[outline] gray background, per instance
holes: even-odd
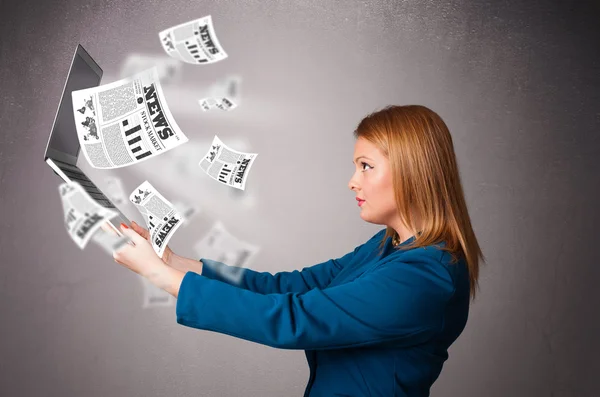
[[[209,13],[229,58],[213,65],[183,67],[181,81],[164,88],[170,109],[190,140],[182,149],[125,169],[90,172],[101,186],[105,175],[121,176],[128,192],[147,178],[167,197],[192,201],[202,212],[190,225],[176,232],[171,244],[178,253],[194,255],[192,247],[218,218],[234,235],[262,247],[251,268],[273,272],[296,269],[345,254],[381,228],[361,221],[348,181],[352,173],[353,129],[364,115],[387,104],[423,104],[437,111],[450,126],[474,227],[488,262],[482,269],[480,296],[472,307],[467,328],[450,350],[450,357],[432,391],[432,396],[600,396],[598,265],[595,250],[598,220],[599,93],[598,4],[582,2],[501,1],[250,1],[0,1],[0,205],[2,230],[0,237],[0,396],[301,396],[309,376],[302,351],[279,350],[219,334],[183,327],[175,323],[175,308],[142,309],[142,285],[137,275],[119,266],[95,245],[81,252],[65,234],[57,187],[59,180],[41,160],[74,48],[81,42],[105,70],[104,84],[116,80],[122,63],[131,52],[161,55],[158,31]],[[195,165],[216,133],[225,143],[259,153],[244,193],[235,193],[199,172]],[[209,84],[234,72],[243,77],[241,107],[229,113],[203,113],[194,101]],[[133,219],[141,220],[131,207],[123,209]]]

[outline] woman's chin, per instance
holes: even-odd
[[[382,225],[387,224],[384,222],[380,219],[373,218],[373,217],[368,215],[368,213],[365,213],[363,209],[360,214],[361,219],[365,221],[366,222],[378,225]]]
[[[361,219],[362,219],[367,222],[371,222],[370,218],[367,213],[366,215],[364,211],[365,210],[361,210],[360,215]]]

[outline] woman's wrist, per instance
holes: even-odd
[[[184,271],[185,272],[186,270],[184,266],[182,266],[183,262],[183,258],[175,253],[169,248],[167,246],[167,250],[166,248],[163,258],[163,261],[170,267],[180,271]]]
[[[183,266],[182,258],[178,255],[171,251],[169,257],[169,261],[168,259],[167,265],[174,269],[185,272],[186,270],[185,266]]]
[[[172,264],[176,255],[168,246],[167,247],[164,252],[163,255],[162,259],[168,266],[173,267]]]
[[[161,261],[149,271],[142,275],[156,286],[164,290],[177,298],[180,285],[186,273],[170,267]]]
[[[170,262],[166,264],[174,269],[178,270],[185,273],[189,271],[194,272],[201,275],[202,269],[202,264],[200,261],[178,255],[174,253],[171,253]]]

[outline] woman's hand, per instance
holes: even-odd
[[[133,220],[130,225],[133,230],[139,235],[145,239],[151,244],[150,238],[149,231],[138,224]],[[174,253],[173,252],[168,245],[167,245],[163,253],[162,261],[169,266],[172,266],[172,262],[174,257]]]
[[[177,297],[180,285],[184,275],[182,272],[171,268],[157,255],[149,241],[134,230],[129,228],[125,225],[121,224],[121,232],[130,239],[136,245],[125,244],[117,251],[113,252],[113,259],[118,263],[138,274],[146,278],[152,283],[158,287]]]
[[[202,272],[202,262],[197,260],[183,257],[176,254],[167,246],[163,253],[162,261],[171,268],[184,272],[191,271],[201,274]],[[133,221],[131,223],[131,227],[137,234],[146,239],[151,244],[149,233],[149,231]]]
[[[118,250],[113,253],[113,257],[116,262],[128,268],[138,274],[145,276],[153,271],[154,269],[166,265],[156,253],[148,240],[121,222],[121,233],[132,241],[134,245],[129,244],[125,244]]]

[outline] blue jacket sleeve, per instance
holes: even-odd
[[[315,288],[305,293],[261,294],[239,288],[189,272],[184,276],[179,292],[176,309],[177,322],[185,326],[217,332],[277,348],[288,349],[330,349],[363,346],[393,340],[398,346],[409,346],[424,342],[441,330],[445,307],[454,292],[453,280],[441,263],[408,263],[395,261],[387,263],[351,282],[322,290]]]
[[[325,262],[309,267],[305,267],[300,271],[284,271],[273,274],[266,272],[258,272],[250,269],[227,265],[223,263],[201,257],[202,267],[201,275],[211,279],[220,281],[234,286],[261,294],[284,293],[301,293],[306,292],[314,288],[325,289],[333,279],[343,268],[351,263],[360,249],[368,244],[379,241],[384,234],[385,228],[365,243],[356,247],[354,251],[336,259],[331,259]]]

